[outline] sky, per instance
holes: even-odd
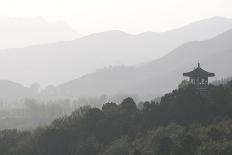
[[[52,21],[61,20],[65,22],[75,29],[79,33],[86,35],[88,34],[110,30],[121,30],[130,33],[135,34],[147,31],[151,31],[158,32],[176,28],[200,19],[216,16],[232,17],[232,0],[0,0],[0,16],[19,17],[31,18],[32,17],[42,17],[47,20]]]

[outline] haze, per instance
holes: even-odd
[[[93,116],[100,120],[100,124],[109,118],[118,118],[108,122],[122,122],[114,125],[121,128],[128,118],[142,118],[141,126],[129,125],[135,129],[144,126],[153,119],[168,118],[173,119],[176,112],[176,118],[184,114],[180,122],[191,116],[193,111],[199,119],[199,108],[203,114],[206,103],[211,110],[211,114],[205,111],[210,117],[217,118],[225,114],[231,117],[227,110],[231,105],[231,84],[226,85],[232,78],[231,62],[232,52],[232,2],[227,0],[146,0],[5,0],[0,2],[0,130],[9,128],[30,129],[48,124],[58,117],[71,114],[74,110],[81,106],[87,106],[73,113],[78,118],[70,116],[76,121],[82,118],[85,125],[85,121]],[[23,138],[6,153],[1,152],[9,140],[2,135],[12,135],[8,132],[0,132],[0,155],[5,154],[18,155],[17,148],[33,145],[38,146],[33,140],[43,137],[48,140],[45,136],[50,127],[35,132],[35,136],[17,136]],[[90,137],[72,146],[76,146],[69,153],[73,151],[77,154],[98,154],[96,153],[79,153],[75,151],[90,144],[88,139],[92,142],[92,132]],[[183,73],[190,71],[197,66],[198,60],[200,63],[195,74],[190,79],[194,78],[195,82],[184,80]],[[208,86],[207,73],[199,68],[216,74],[216,76],[209,79],[210,85],[209,98],[205,99],[199,96],[202,92],[207,96]],[[91,117],[83,117],[90,110],[88,106],[101,107],[105,102],[109,102],[102,110],[95,110]],[[65,132],[60,132],[56,137],[61,133],[65,133],[68,126],[72,134],[66,134],[73,137],[72,127],[73,123],[65,125],[62,118],[61,126],[65,127]],[[81,136],[89,133],[78,129],[75,124],[75,128]],[[109,143],[105,141],[94,146],[109,147],[102,145]],[[194,85],[199,94],[194,92],[189,84]],[[155,100],[147,104],[142,105],[145,100]],[[225,112],[220,114],[221,110],[221,104]],[[189,97],[197,100],[194,104]],[[66,144],[56,149],[65,148]],[[66,154],[64,153],[51,153],[46,154]],[[64,122],[71,119],[65,117]],[[88,125],[87,131],[93,127]],[[225,87],[217,86],[224,83]],[[13,139],[19,139],[13,134]],[[139,103],[137,110],[135,103]],[[111,126],[106,124],[106,129]],[[153,116],[146,120],[147,116]],[[164,107],[168,108],[164,112]]]
[[[90,0],[39,0],[8,0],[0,2],[0,16],[10,16],[31,17],[40,16],[51,21],[56,20],[60,20],[64,21],[73,27],[78,32],[85,35],[97,32],[116,29],[132,33],[140,33],[146,31],[156,31],[154,32],[164,31],[185,25],[187,23],[201,19],[216,16],[232,17],[232,12],[231,8],[232,2],[228,0],[193,0],[189,1],[183,0],[110,0],[96,0],[98,1]]]

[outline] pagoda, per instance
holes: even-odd
[[[203,92],[207,92],[208,90],[208,78],[210,77],[214,77],[215,75],[215,73],[211,73],[204,70],[200,67],[200,63],[198,63],[198,67],[194,69],[195,70],[189,72],[183,73],[183,76],[189,77],[189,80],[190,84],[194,85],[195,89],[199,91],[200,93]]]

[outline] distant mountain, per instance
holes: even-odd
[[[167,54],[172,50],[176,48],[185,43],[192,41],[201,41],[215,37],[220,34],[231,29],[232,23],[232,19],[228,18],[220,17],[216,16],[218,17],[213,17],[208,19],[204,19],[199,21],[194,22],[183,27],[165,32],[157,33],[151,33],[147,32],[139,35],[144,41],[149,43],[149,40],[151,41],[150,43],[152,48],[155,44],[158,48],[149,49],[151,53],[144,53],[148,55],[147,58],[155,57],[151,54],[154,54],[155,51],[159,56],[163,56]],[[158,39],[156,41],[154,35],[156,34]],[[153,35],[153,40],[152,38]],[[146,45],[145,48],[147,47]]]
[[[0,52],[0,79],[7,79],[29,85],[31,83],[38,82],[44,85],[61,83],[81,76],[87,73],[91,73],[100,68],[111,65],[131,65],[138,64],[153,60],[168,53],[182,44],[191,41],[201,41],[213,37],[226,31],[232,27],[232,20],[230,19],[219,17],[212,18],[196,22],[181,28],[166,32],[158,33],[152,32],[148,32],[136,35],[132,35],[119,31],[111,31],[98,33],[87,36],[71,41],[42,45],[26,47],[26,48],[2,50]]]
[[[0,101],[5,100],[9,101],[10,100],[14,100],[31,97],[34,97],[38,94],[32,90],[21,85],[21,84],[5,80],[0,80]]]
[[[177,87],[183,78],[182,73],[187,71],[191,71],[196,65],[199,60],[202,64],[202,68],[212,72],[216,73],[216,79],[220,79],[223,77],[228,77],[232,75],[232,71],[230,67],[232,66],[232,46],[231,42],[232,38],[232,29],[222,34],[211,39],[203,41],[196,41],[187,43],[177,48],[162,58],[140,65],[133,67],[115,67],[101,70],[61,85],[53,89],[52,92],[60,97],[69,97],[86,96],[106,94],[114,94],[120,92],[122,92],[141,95],[139,97],[148,98],[153,97],[156,95],[165,93]]]
[[[0,45],[0,49],[13,48],[25,47],[26,46],[38,44],[43,44],[61,41],[67,41],[75,39],[80,37],[81,35],[76,32],[69,26],[66,23],[59,21],[52,22],[44,20],[44,19],[39,17],[35,18],[31,18],[9,17],[0,17],[0,40],[1,44]]]

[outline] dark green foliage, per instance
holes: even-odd
[[[208,131],[208,136],[209,140],[214,141],[222,141],[223,139],[223,132],[222,132],[215,128],[211,128],[209,132]]]
[[[134,155],[142,155],[140,151],[139,150],[135,150],[133,154]]]
[[[82,107],[75,111],[69,116],[62,117],[55,120],[45,128],[39,128],[31,132],[12,130],[6,130],[0,131],[0,154],[3,155],[187,155],[232,155],[232,82],[225,85],[210,86],[208,95],[200,95],[190,86],[188,87],[184,86],[162,97],[160,103],[152,102],[145,102],[140,110],[136,106],[135,101],[131,98],[126,98],[121,104],[111,103],[107,103],[102,106],[102,109],[92,108],[88,106]]]
[[[159,155],[170,155],[172,151],[174,144],[171,138],[169,137],[164,137],[160,139],[158,144],[157,147],[158,149],[156,154]]]

